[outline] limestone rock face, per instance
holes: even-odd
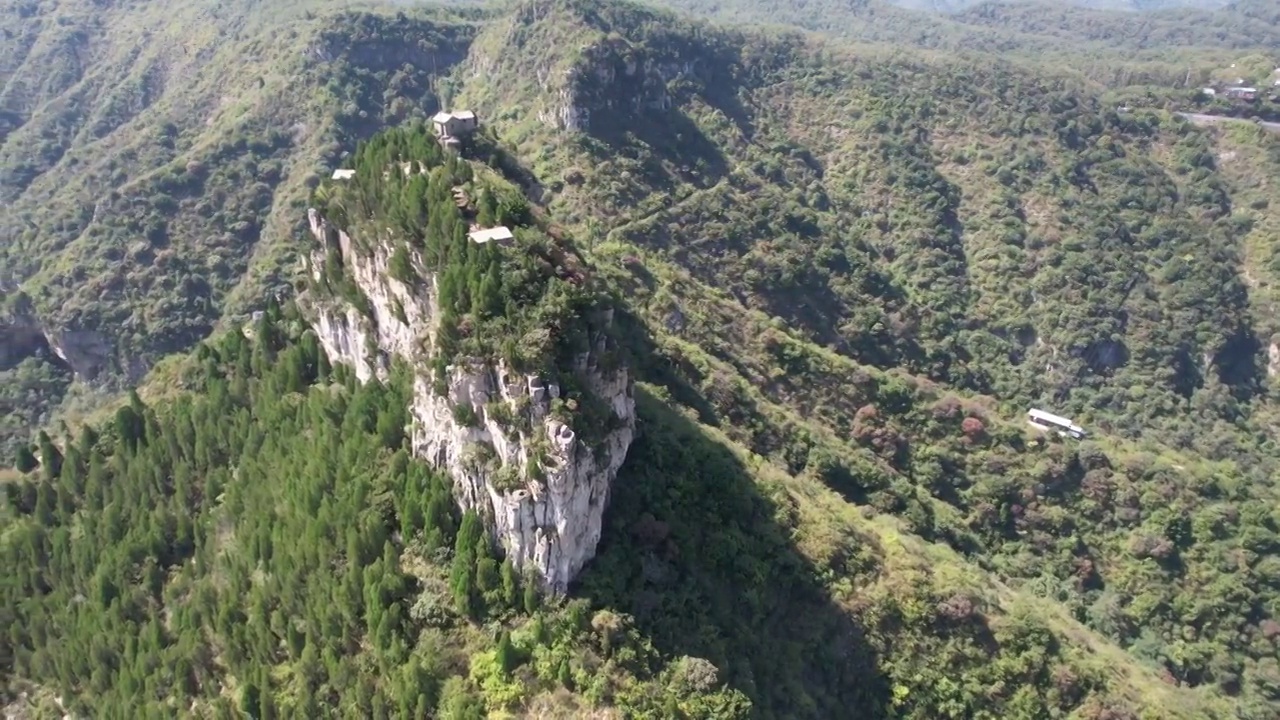
[[[367,252],[357,248],[350,237],[323,219],[314,208],[307,213],[312,232],[325,248],[331,248],[340,254],[346,272],[368,303],[364,308],[347,303],[318,306],[315,327],[320,342],[331,361],[352,365],[362,383],[374,377],[385,380],[391,357],[397,355],[411,360],[422,342],[430,343],[434,337],[433,313],[429,309],[435,306],[435,285],[431,279],[423,280],[421,288],[412,288],[389,275],[390,251],[384,244],[374,244]],[[326,250],[312,254],[312,275],[319,280]]]
[[[516,373],[502,361],[461,361],[448,366],[443,384],[428,370],[439,316],[434,278],[418,273],[423,279],[411,286],[387,275],[390,253],[385,244],[370,239],[362,247],[311,209],[310,229],[323,248],[311,257],[313,277],[320,279],[326,252],[339,252],[345,273],[365,297],[361,307],[339,300],[312,303],[313,326],[331,362],[351,365],[361,381],[386,378],[392,357],[400,357],[415,367],[411,440],[414,454],[452,478],[455,499],[463,510],[475,510],[486,519],[486,526],[517,568],[533,572],[551,592],[563,592],[596,551],[610,489],[635,434],[635,408],[632,379],[625,367],[608,367],[610,311],[602,312],[590,332],[590,349],[573,359],[571,368],[547,368],[545,373]],[[572,415],[557,384],[543,378],[570,372],[608,417],[603,426],[573,430]]]

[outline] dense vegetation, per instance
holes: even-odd
[[[659,26],[643,11],[609,6],[576,28],[570,20],[492,32],[521,39],[479,62],[551,69],[560,57],[545,48],[585,45],[580,72],[560,90],[582,115],[604,115],[583,134],[566,139],[529,122],[536,108],[512,118],[511,136],[542,177],[550,177],[560,211],[590,226],[609,228],[609,240],[685,266],[698,278],[803,330],[813,339],[866,364],[896,366],[959,388],[1056,405],[1120,433],[1176,429],[1175,443],[1216,454],[1205,426],[1223,422],[1252,434],[1251,415],[1267,383],[1264,346],[1279,329],[1267,313],[1252,311],[1247,283],[1275,283],[1276,267],[1249,262],[1243,241],[1270,203],[1261,197],[1242,202],[1251,188],[1221,175],[1211,133],[1158,113],[1110,111],[1065,78],[1045,78],[1002,64],[983,68],[844,55],[831,46],[802,47],[796,39],[746,34],[695,40],[702,28]],[[482,108],[519,88],[520,73],[506,72],[469,86],[466,97]],[[622,78],[629,63],[682,74],[663,88],[650,77]],[[1278,150],[1276,139],[1256,130],[1251,155],[1266,165]],[[697,70],[673,70],[690,47],[701,48]],[[650,108],[628,119],[610,116],[608,108],[632,105]],[[490,54],[487,32],[477,43]],[[1263,170],[1247,183],[1265,183]]]
[[[182,380],[190,394],[166,407],[148,408],[135,398],[105,427],[85,429],[77,438],[42,438],[26,478],[5,485],[6,639],[13,651],[9,691],[25,688],[22,677],[40,677],[75,709],[133,716],[167,715],[176,704],[205,717],[425,716],[468,717],[520,706],[574,712],[596,704],[647,717],[736,717],[753,708],[765,717],[824,717],[851,708],[906,717],[1035,717],[1077,709],[1089,717],[1126,717],[1130,703],[1112,668],[1054,632],[1033,603],[1016,601],[1005,618],[998,611],[1007,601],[944,554],[917,565],[896,532],[845,512],[838,498],[762,465],[752,469],[715,434],[696,427],[646,390],[640,408],[646,432],[620,480],[607,538],[578,600],[543,608],[531,585],[495,557],[474,516],[455,517],[444,484],[404,453],[405,378],[360,386],[341,368],[330,368],[292,309],[267,312],[247,339],[238,331],[198,350]]]
[[[789,25],[864,41],[896,43],[931,49],[991,52],[1079,72],[1106,67],[1161,72],[1154,66],[1171,62],[1185,74],[1187,67],[1179,61],[1215,56],[1224,50],[1273,49],[1277,41],[1277,9],[1267,0],[1245,0],[1222,7],[1191,7],[1197,3],[1175,3],[1143,13],[1123,12],[1104,1],[1049,3],[1038,0],[1003,2],[970,2],[966,0],[916,0],[841,2],[834,0],[765,2],[760,0],[660,0],[657,4],[729,22]],[[909,11],[914,9],[956,11],[940,15]]]
[[[290,291],[297,250],[292,243],[310,187],[329,172],[339,152],[388,123],[429,115],[440,106],[430,80],[461,57],[472,26],[455,15],[434,9],[412,18],[392,13],[345,13],[343,1],[103,3],[89,0],[7,3],[0,11],[0,236],[0,289],[7,294],[20,285],[35,302],[35,317],[50,334],[70,337],[65,351],[73,369],[95,387],[137,382],[165,353],[190,349],[221,321],[260,307],[265,298]],[[55,390],[48,404],[55,409],[64,394]]]
[[[408,383],[358,385],[341,367],[332,370],[293,310],[266,313],[248,340],[238,331],[200,349],[183,381],[192,393],[164,408],[147,408],[136,397],[105,427],[87,428],[76,438],[40,439],[37,464],[25,478],[5,484],[4,587],[6,691],[21,690],[23,677],[41,678],[77,714],[164,718],[180,707],[203,717],[471,717],[563,688],[577,688],[592,702],[618,703],[653,716],[674,707],[696,717],[733,717],[746,707],[742,694],[723,690],[705,661],[663,662],[624,618],[577,601],[541,609],[537,590],[496,557],[474,514],[457,519],[445,482],[406,455],[404,430]]]
[[[1267,558],[1276,541],[1274,386],[1267,369],[1277,274],[1262,227],[1274,227],[1277,139],[1252,126],[1206,130],[1157,112],[1117,112],[1090,97],[1080,82],[995,63],[981,67],[851,54],[789,36],[713,33],[628,6],[590,4],[590,10],[544,22],[526,16],[477,37],[477,63],[499,70],[469,84],[462,97],[483,110],[525,90],[522,66],[555,78],[561,62],[578,68],[534,106],[499,117],[504,134],[551,185],[556,209],[585,227],[611,228],[593,253],[625,288],[632,309],[661,341],[638,352],[687,383],[682,399],[736,440],[796,473],[816,477],[855,502],[904,518],[914,533],[949,545],[1026,591],[1047,598],[1181,683],[1236,697],[1239,716],[1264,718],[1273,712],[1275,585]],[[1017,417],[1030,403],[1068,411],[1094,430],[1144,440],[1073,448],[1028,444],[999,417]],[[549,131],[534,115],[587,117],[580,134]],[[879,374],[870,367],[908,369],[916,379]],[[1209,531],[1219,513],[1242,525]],[[1226,559],[1247,546],[1244,565]],[[585,47],[572,57],[547,50]],[[643,108],[625,117],[611,108]]]
[[[491,167],[471,165],[455,152],[446,153],[421,123],[381,134],[358,146],[352,160],[355,177],[320,187],[314,197],[322,214],[336,222],[360,246],[359,253],[387,252],[390,276],[416,290],[430,277],[440,311],[434,358],[438,380],[443,380],[444,367],[461,357],[484,359],[504,358],[512,367],[537,371],[552,369],[583,347],[590,316],[599,303],[580,257],[564,235],[553,239],[535,220],[525,195]],[[320,295],[364,304],[353,281],[343,275],[341,247],[326,247]],[[517,236],[508,244],[471,242],[466,235],[471,227],[491,228],[505,226]],[[492,140],[483,136],[472,139],[467,154],[491,156]]]
[[[1002,6],[935,21],[871,5],[857,34],[945,49],[984,37],[968,50],[1078,49],[1079,66],[1053,67],[961,54],[916,57],[791,33],[729,30],[624,4],[579,0],[523,3],[492,16],[343,14],[191,6],[237,29],[215,67],[256,69],[171,90],[94,140],[78,122],[116,77],[74,68],[39,87],[8,81],[57,53],[56,28],[81,29],[93,44],[133,18],[113,5],[99,29],[63,1],[5,26],[3,166],[5,262],[51,330],[84,329],[107,338],[106,374],[205,336],[219,319],[287,291],[306,196],[358,243],[388,240],[390,275],[412,289],[434,276],[446,315],[443,358],[473,354],[550,367],[588,309],[607,293],[638,389],[640,433],[617,480],[599,553],[566,600],[544,599],[490,547],[476,517],[457,517],[444,482],[406,452],[406,373],[363,386],[324,359],[298,310],[273,306],[247,334],[234,322],[175,366],[111,417],[27,439],[69,385],[70,372],[32,335],[30,358],[4,352],[5,443],[16,450],[3,482],[4,699],[40,710],[128,716],[584,716],[595,707],[627,717],[876,717],[1273,718],[1280,707],[1280,493],[1276,487],[1280,272],[1280,139],[1249,124],[1199,128],[1152,107],[1188,82],[1185,60],[1216,73],[1277,25],[1224,34],[1212,24],[1265,16],[1265,2],[1211,17],[1178,11],[1141,24],[1150,53],[1105,49],[1124,23],[1104,14],[1070,14],[1039,30],[1044,15]],[[487,128],[461,159],[442,153],[416,119],[442,105],[476,108]],[[1027,434],[1020,417],[1030,403],[1076,415],[1094,436],[1081,444]],[[330,247],[314,295],[359,307],[362,300]],[[468,224],[513,226],[519,252],[503,253],[465,242]],[[337,165],[357,170],[347,183],[321,181]],[[1171,39],[1193,38],[1185,49],[1153,61]],[[245,105],[208,111],[224,93]],[[746,19],[765,6],[726,5]]]
[[[427,116],[454,98],[467,79],[452,71],[469,56],[471,39],[488,13],[471,7],[414,11],[336,0],[110,3],[81,0],[48,0],[0,7],[0,231],[0,290],[24,288],[35,301],[38,321],[53,334],[70,333],[76,341],[65,348],[71,367],[96,388],[136,381],[167,352],[188,348],[225,318],[259,307],[265,297],[289,293],[301,203],[356,142],[384,126]],[[961,65],[986,63],[975,52],[999,53],[1053,74],[1074,73],[1111,86],[1199,87],[1210,68],[1225,67],[1250,48],[1267,54],[1277,47],[1275,10],[1265,2],[1244,1],[1218,12],[1173,9],[1143,16],[1054,7],[1051,22],[1039,6],[989,6],[953,17],[932,16],[877,3],[671,3],[681,9],[739,21],[788,23],[863,40],[958,52]],[[66,392],[51,385],[45,405],[55,412]],[[81,393],[67,405],[90,400]]]

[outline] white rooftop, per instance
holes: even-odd
[[[448,112],[440,111],[432,117],[433,121],[439,123],[448,123],[451,119],[466,120],[471,120],[475,118],[474,111],[464,111]]]
[[[1070,419],[1041,410],[1033,408],[1028,410],[1028,416],[1033,422],[1037,421],[1065,428],[1083,435],[1085,431],[1081,426],[1077,425]]]
[[[468,237],[475,243],[482,244],[492,241],[503,242],[511,240],[515,237],[511,230],[504,226],[500,226],[494,228],[469,232]]]

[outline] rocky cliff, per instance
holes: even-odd
[[[386,378],[393,359],[402,358],[415,369],[411,435],[414,454],[450,476],[459,507],[476,510],[517,568],[535,573],[552,592],[562,592],[595,552],[610,488],[635,433],[635,413],[632,381],[626,368],[608,367],[610,311],[600,311],[590,332],[590,349],[572,359],[571,367],[547,368],[542,373],[518,373],[501,360],[461,359],[448,365],[442,382],[430,369],[439,317],[435,278],[422,271],[413,286],[389,276],[390,249],[376,240],[358,244],[311,209],[309,227],[323,249],[311,255],[312,278],[320,282],[325,254],[339,253],[345,274],[364,297],[356,304],[336,298],[309,300],[315,332],[332,362],[351,365],[361,381]],[[609,412],[606,426],[575,429],[572,404],[564,401],[559,384],[547,379],[567,374]]]

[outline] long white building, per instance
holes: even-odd
[[[1082,427],[1073,423],[1070,419],[1041,410],[1033,408],[1028,411],[1028,421],[1031,426],[1043,431],[1055,431],[1064,436],[1068,436],[1078,439],[1085,437],[1087,433]]]

